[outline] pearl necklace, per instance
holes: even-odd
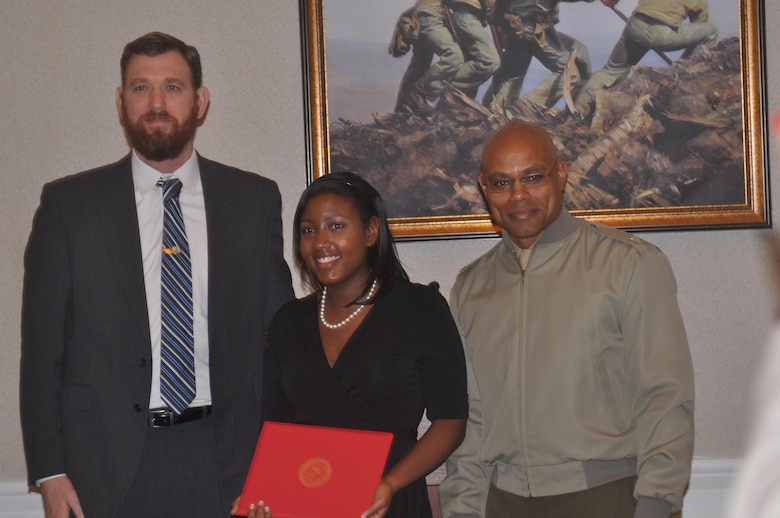
[[[320,303],[319,316],[321,323],[326,327],[330,329],[337,329],[346,325],[364,309],[365,305],[358,305],[357,309],[340,322],[336,324],[332,324],[326,321],[325,316],[325,307],[327,292],[327,287],[323,287],[323,289]],[[377,285],[377,281],[376,277],[373,281],[369,291],[365,300],[371,299]]]

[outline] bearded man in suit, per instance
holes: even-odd
[[[21,416],[29,483],[41,489],[46,517],[229,516],[230,501],[240,492],[260,427],[262,352],[266,329],[278,307],[293,296],[290,273],[283,256],[279,189],[272,180],[202,158],[194,149],[195,129],[203,122],[209,106],[209,91],[203,86],[199,51],[167,33],[149,33],[127,44],[121,59],[122,84],[116,91],[116,104],[132,152],[116,163],[56,180],[44,186],[25,254],[25,272],[22,315]],[[164,315],[165,283],[161,279],[165,254],[187,254],[191,269],[189,338],[194,390],[182,408],[172,404],[163,386],[164,336],[170,327]],[[178,197],[187,251],[164,246],[163,183],[173,178],[181,187]]]

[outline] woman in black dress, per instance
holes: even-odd
[[[398,259],[381,198],[371,185],[353,173],[342,172],[321,176],[304,191],[297,208],[294,223],[294,253],[304,281],[314,292],[281,308],[272,326],[264,365],[263,420],[392,432],[394,438],[385,473],[375,492],[374,502],[362,516],[411,518],[432,516],[424,477],[443,462],[463,439],[468,412],[464,360],[460,338],[444,298],[438,293],[438,286],[412,285]],[[417,429],[424,411],[432,424],[418,442]],[[266,518],[271,515],[260,505],[248,515],[252,518]]]

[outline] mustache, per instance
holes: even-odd
[[[165,120],[164,121],[176,122],[174,118],[165,110],[160,110],[158,111],[152,111],[148,112],[141,117],[141,121]]]

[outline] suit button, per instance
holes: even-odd
[[[142,408],[140,404],[137,403],[133,405],[133,408],[136,413],[140,413],[142,410]]]
[[[147,360],[144,358],[143,357],[140,361],[138,366],[141,368],[144,368],[146,365],[147,364]]]

